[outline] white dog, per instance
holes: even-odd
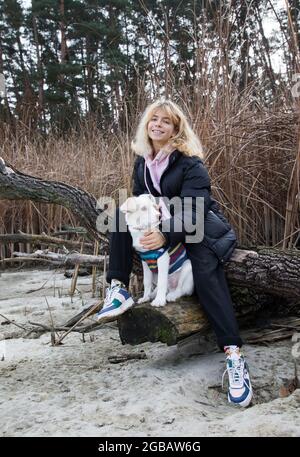
[[[147,194],[143,194],[137,197],[129,197],[119,209],[125,214],[125,219],[133,240],[133,246],[141,257],[143,269],[144,295],[137,301],[141,303],[152,300],[151,304],[157,307],[166,305],[166,301],[174,301],[183,296],[193,294],[194,286],[191,262],[187,258],[185,249],[182,243],[171,249],[164,247],[157,250],[148,251],[141,245],[140,240],[144,235],[146,231],[157,231],[160,220],[160,216],[159,205],[157,205],[154,196]],[[156,286],[154,290],[151,289]]]

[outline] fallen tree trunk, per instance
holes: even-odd
[[[100,204],[93,195],[80,188],[56,181],[49,181],[22,173],[16,169],[10,164],[0,157],[0,199],[15,200],[29,200],[42,203],[49,203],[61,205],[74,213],[80,220],[82,224],[87,230],[91,237],[104,245],[108,246],[109,242],[107,234],[112,223],[112,219],[108,213],[104,210],[104,205]],[[137,272],[141,272],[141,265],[136,254],[133,261],[134,267]]]
[[[275,248],[258,247],[255,251],[243,251],[236,249],[230,260],[225,267],[227,277],[230,283],[240,286],[246,286],[272,294],[285,297],[296,298],[300,298],[300,251],[296,249],[288,250],[283,251]]]
[[[300,311],[300,271],[299,267],[300,255],[299,251],[290,251],[286,253],[270,249],[259,249],[258,252],[252,251],[244,251],[236,249],[229,263],[226,267],[227,276],[229,280],[231,293],[236,314],[239,321],[245,321],[245,317],[249,316],[253,318],[255,314],[267,305],[275,309],[280,300],[276,303],[277,298],[284,297],[287,315],[290,303],[293,310]],[[162,342],[168,345],[173,345],[196,333],[200,335],[207,333],[209,326],[207,318],[195,296],[182,298],[175,303],[168,303],[165,307],[155,308],[148,304],[136,305],[118,319],[119,332],[122,343],[134,345],[146,342]],[[262,290],[263,294],[255,293]],[[273,259],[277,259],[276,264]]]
[[[0,158],[0,198],[19,200],[24,200],[28,199],[39,202],[59,204],[69,209],[80,218],[84,226],[93,238],[108,245],[107,229],[103,229],[110,226],[111,219],[104,211],[101,205],[97,204],[96,198],[83,190],[60,182],[44,180],[21,173],[12,166]],[[242,285],[279,296],[300,297],[300,252],[296,249],[283,251],[278,249],[255,248],[251,251],[235,250],[234,254],[225,267],[226,272],[229,283]],[[135,256],[134,265],[134,272],[141,273],[141,263]]]
[[[135,345],[147,342],[161,342],[171,345],[177,344],[189,337],[193,335],[206,335],[210,328],[208,321],[195,296],[183,298],[177,302],[169,303],[164,307],[158,308],[153,307],[148,303],[134,306],[124,314],[118,318],[112,317],[106,318],[105,323],[117,320],[119,330],[120,338],[123,344],[128,344]],[[294,301],[281,300],[271,295],[258,293],[253,290],[234,286],[230,289],[234,306],[239,323],[247,326],[251,325],[258,316],[264,315],[264,320],[268,321],[273,316],[280,313],[285,317],[289,314],[293,315],[299,313],[300,309],[300,300]],[[63,327],[71,327],[79,321],[93,306],[90,306],[79,313],[63,324]],[[84,332],[90,332],[99,328],[105,322],[101,320],[101,324],[96,322],[86,326],[81,330]],[[94,312],[99,311],[103,305],[99,303],[99,307]]]
[[[104,214],[104,210],[102,206],[98,204],[96,198],[89,193],[81,189],[61,182],[44,180],[40,178],[24,174],[14,168],[11,164],[7,163],[0,156],[0,198],[11,200],[29,200],[44,203],[52,203],[64,206],[73,212],[82,222],[94,239],[108,243],[108,238],[98,231],[97,225]],[[108,228],[110,221],[109,216],[105,213],[105,220]]]
[[[177,303],[168,303],[165,307],[155,308],[148,304],[137,305],[130,309],[118,319],[119,335],[123,344],[129,344],[134,345],[146,342],[162,342],[172,346],[182,339],[196,332],[206,332],[209,327],[207,319],[194,297],[184,297]]]
[[[137,345],[147,342],[161,342],[171,346],[179,343],[192,335],[206,335],[210,330],[210,325],[204,312],[196,297],[191,297],[185,297],[174,303],[169,303],[164,307],[156,308],[147,303],[139,305],[136,305],[118,318],[118,325],[120,338],[123,344]],[[250,291],[248,298],[246,295],[243,301],[233,302],[234,307],[238,322],[247,328],[253,326],[255,319],[261,315],[264,315],[266,321],[278,314],[278,310],[282,302],[277,303],[273,296],[261,295],[251,295]],[[300,313],[300,298],[298,301],[292,302],[285,301],[284,306],[280,308],[285,317],[290,314]],[[236,296],[240,296],[244,293],[240,289]]]

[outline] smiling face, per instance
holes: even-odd
[[[174,136],[176,132],[174,123],[166,111],[161,108],[157,108],[154,112],[148,123],[147,130],[149,138],[151,139],[155,150],[157,151],[165,145],[167,144],[170,138]]]

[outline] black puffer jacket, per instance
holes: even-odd
[[[160,182],[161,191],[163,196],[171,199],[176,196],[182,199],[185,197],[204,197],[204,237],[202,242],[214,252],[221,263],[225,263],[230,257],[237,244],[236,236],[234,231],[224,216],[221,212],[217,203],[211,196],[211,190],[210,179],[207,171],[200,158],[196,156],[189,157],[184,155],[176,149],[170,156],[168,167],[163,173]],[[185,207],[183,206],[179,213],[172,205],[168,208],[172,216],[171,220],[167,225],[162,221],[160,228],[167,238],[169,244],[173,246],[180,242],[184,242],[186,233],[183,222],[187,223],[195,224],[196,220],[196,203]],[[145,172],[145,161],[143,157],[139,156],[135,161],[133,175],[133,195],[137,196],[148,192],[148,187],[152,195],[159,197],[160,195],[153,185],[148,168],[146,166],[146,173],[147,187],[144,180]],[[180,223],[182,230],[178,231]]]

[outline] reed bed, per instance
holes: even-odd
[[[286,214],[288,198],[297,198],[288,194],[292,172],[298,157],[298,113],[286,96],[269,106],[260,102],[253,88],[239,95],[232,87],[210,100],[208,96],[196,99],[182,89],[181,98],[174,92],[174,98],[188,113],[192,124],[202,140],[206,156],[206,163],[211,177],[213,194],[237,232],[240,246],[248,247],[258,245],[283,247],[285,236],[288,240],[288,248],[297,246],[300,216],[294,214],[293,223],[286,227]],[[98,197],[109,196],[117,199],[119,188],[127,188],[130,192],[132,167],[135,157],[129,147],[139,115],[146,103],[145,97],[139,97],[140,105],[125,114],[125,128],[100,130],[95,119],[82,122],[81,126],[60,137],[50,132],[46,139],[37,134],[31,135],[20,126],[15,134],[2,130],[2,141],[0,155],[21,171],[45,179],[62,181],[85,189]],[[65,225],[77,226],[79,222],[68,210],[59,206],[38,204],[29,201],[19,202],[0,201],[0,233],[15,233],[20,230],[27,233],[53,233]],[[2,255],[9,255],[2,246]],[[30,251],[30,246],[24,246],[25,250]]]

